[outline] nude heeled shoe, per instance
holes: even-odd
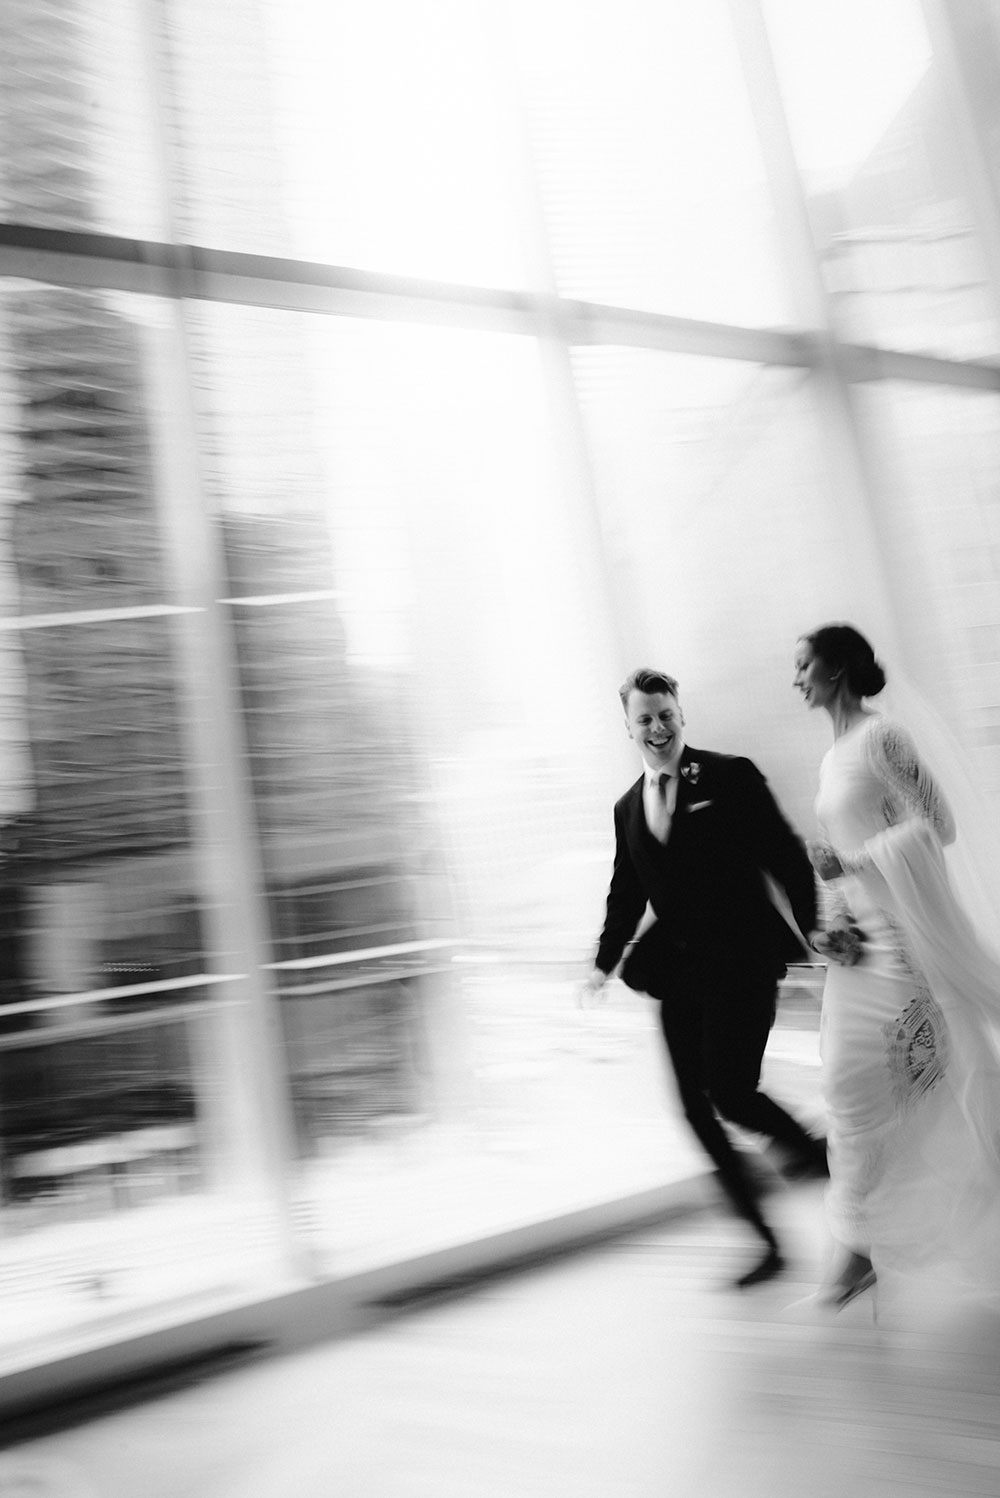
[[[877,1281],[876,1272],[870,1261],[859,1256],[860,1262],[852,1276],[845,1281],[841,1276],[834,1284],[817,1293],[821,1302],[835,1312],[839,1312],[868,1290],[875,1288]]]
[[[811,1295],[787,1308],[791,1311],[810,1311],[834,1316],[838,1314],[867,1291],[872,1290],[873,1321],[878,1319],[876,1294],[877,1280],[876,1272],[868,1257],[854,1252],[851,1258],[835,1279],[823,1285]]]

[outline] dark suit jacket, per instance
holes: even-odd
[[[761,773],[750,760],[684,747],[675,812],[667,845],[660,844],[647,829],[642,800],[643,776],[622,796],[615,806],[616,854],[596,963],[606,973],[617,966],[649,903],[657,919],[633,946],[621,975],[628,985],[665,998],[671,968],[681,956],[697,961],[733,959],[743,970],[782,976],[788,962],[802,960],[806,949],[772,902],[765,873],[784,890],[799,930],[806,935],[816,926],[816,885],[805,847],[784,818]]]

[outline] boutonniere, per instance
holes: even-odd
[[[692,787],[697,786],[701,771],[700,763],[693,761],[681,767],[681,775]]]

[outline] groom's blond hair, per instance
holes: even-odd
[[[629,695],[634,689],[646,694],[667,693],[679,699],[679,686],[676,679],[664,672],[653,668],[641,667],[632,671],[619,688],[619,694],[623,709],[627,712]]]

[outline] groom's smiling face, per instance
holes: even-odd
[[[652,769],[671,769],[677,762],[683,749],[684,716],[676,697],[672,693],[662,692],[649,694],[633,689],[627,700],[626,714],[629,736],[635,741],[646,764]]]

